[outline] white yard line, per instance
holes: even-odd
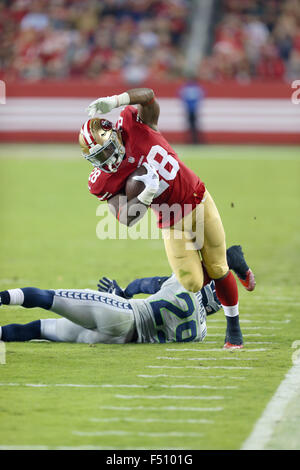
[[[184,351],[201,352],[222,352],[225,354],[232,353],[236,353],[257,352],[264,352],[270,350],[265,348],[253,349],[239,349],[232,351],[228,350],[224,350],[221,348],[202,349],[200,348],[166,348],[166,351],[173,351],[180,352]]]
[[[274,337],[275,335],[276,334],[264,333],[266,334],[256,333],[244,334],[243,332],[243,336],[248,338],[249,337]],[[224,339],[224,334],[220,333],[212,333],[211,334],[210,329],[208,333],[210,337],[223,337]]]
[[[1,381],[0,386],[6,387],[4,386],[21,386],[37,388],[58,387],[84,388],[111,388],[115,387],[128,388],[148,388],[148,385],[128,384],[56,384],[28,383],[6,383],[2,382]]]
[[[144,432],[140,431],[134,432],[135,431],[113,430],[109,430],[105,431],[93,431],[95,432],[90,431],[84,432],[86,431],[73,431],[72,434],[83,437],[110,436],[114,435],[119,436],[130,436],[153,437],[202,437],[204,433],[190,432]]]
[[[169,419],[164,417],[160,418],[138,418],[128,417],[118,416],[120,417],[98,418],[90,418],[89,421],[97,423],[100,422],[115,422],[122,421],[131,422],[154,423],[175,423],[198,424],[213,424],[215,421],[204,419]]]
[[[162,369],[190,369],[188,368],[195,369],[205,370],[216,369],[224,369],[233,370],[231,369],[238,370],[248,370],[253,369],[253,367],[249,367],[245,366],[246,367],[232,366],[174,366],[154,365],[148,365],[145,367],[149,368]]]
[[[103,405],[98,408],[107,410],[135,411],[139,410],[154,411],[184,411],[207,412],[216,412],[223,411],[223,407],[202,407],[172,406],[150,407],[141,405],[139,406],[117,406]]]
[[[176,357],[158,356],[160,357],[156,357],[156,359],[161,360],[179,360],[192,361],[196,360],[201,361],[210,361],[225,360],[244,361],[255,361],[259,359],[255,358],[248,358],[228,357],[217,358],[213,357],[197,357],[199,358],[184,357],[180,358]]]
[[[245,319],[240,319],[240,324],[264,324],[262,325],[271,324],[285,324],[290,323],[291,320],[290,319],[282,320],[265,320]],[[211,320],[207,320],[209,321],[209,325],[217,323],[221,323],[225,325],[225,319],[215,319]]]
[[[256,294],[255,295],[252,299],[253,300],[262,300],[263,302],[267,299],[276,300],[281,300],[286,301],[293,302],[293,300],[300,301],[300,297],[299,299],[293,292],[293,298],[292,298],[289,296],[283,296],[269,295],[267,294],[263,296]]]
[[[298,362],[289,370],[284,379],[279,386],[277,390],[268,404],[259,420],[257,422],[251,434],[247,439],[242,446],[241,450],[264,450],[268,443],[271,439],[277,424],[277,423],[281,421],[288,405],[299,393],[300,385],[300,365]],[[284,450],[284,446],[280,449]]]
[[[21,386],[38,388],[57,387],[62,387],[85,388],[142,388],[146,389],[148,388],[152,388],[152,386],[147,384],[101,384],[97,385],[81,384],[33,384],[11,383],[5,383],[1,382],[0,386],[7,386],[16,387]],[[222,387],[203,384],[199,385],[177,384],[175,385],[157,384],[154,386],[161,388],[166,388],[173,389],[171,388],[194,389],[210,389],[215,390],[220,389],[235,389],[239,387],[235,386],[222,386]]]
[[[203,377],[202,376],[188,375],[179,375],[159,374],[148,375],[144,374],[140,374],[136,376],[138,377],[145,378],[157,378],[161,377],[174,378],[176,379],[181,378],[190,378],[199,379],[199,378],[203,379]],[[246,378],[244,377],[230,377],[222,375],[217,375],[219,376],[208,376],[204,378],[207,379],[221,379],[226,378],[232,380],[236,380],[236,379],[240,380],[244,380]]]
[[[263,303],[264,307],[266,305],[274,306],[278,306],[279,302],[275,300],[276,301],[270,301],[264,300]],[[296,302],[292,300],[294,299],[289,299],[289,301],[287,300],[284,301],[284,303],[290,303],[289,308],[295,306],[299,306],[300,304],[300,302]]]
[[[263,330],[261,331],[268,330],[277,330],[281,329],[280,327],[276,327],[258,326],[245,326],[247,327],[243,327],[243,331],[254,330]],[[209,326],[209,330],[214,329],[224,329],[224,326],[210,325]]]
[[[196,389],[204,389],[219,390],[236,389],[239,387],[237,386],[223,386],[203,385],[167,385],[161,384],[163,385],[155,385],[155,386],[163,388],[168,388],[172,389],[173,388]]]
[[[222,396],[211,396],[213,395],[205,396],[197,396],[175,395],[131,395],[115,394],[114,397],[118,399],[123,399],[127,400],[136,399],[149,400],[147,399],[154,400],[160,399],[175,400],[222,400],[225,398]]]

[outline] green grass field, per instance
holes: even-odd
[[[300,147],[236,146],[176,147],[180,157],[204,180],[220,211],[227,235],[227,244],[241,244],[249,264],[256,274],[257,288],[253,293],[246,292],[239,283],[241,324],[245,342],[245,350],[233,352],[223,351],[225,320],[222,310],[208,318],[208,334],[204,344],[102,345],[58,344],[47,342],[9,343],[5,345],[6,363],[0,365],[0,449],[22,448],[45,449],[239,449],[252,431],[254,425],[292,364],[292,343],[300,339],[299,292],[300,269]],[[89,195],[87,181],[91,166],[80,158],[77,145],[2,145],[0,149],[0,197],[1,219],[0,250],[0,290],[17,287],[34,286],[44,288],[96,288],[97,280],[104,275],[117,279],[123,286],[134,278],[155,275],[168,275],[170,271],[161,239],[100,240],[96,235],[98,200]],[[39,309],[5,308],[0,307],[0,325],[26,322],[55,315]],[[289,449],[289,431],[285,430],[276,445]]]

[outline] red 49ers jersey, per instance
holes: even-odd
[[[91,173],[89,179],[89,191],[103,201],[119,193],[125,192],[125,184],[128,176],[146,161],[156,168],[159,176],[160,186],[151,206],[157,216],[158,222],[158,227],[162,228],[171,226],[194,209],[202,200],[205,190],[205,185],[194,172],[187,167],[178,157],[176,153],[165,139],[160,132],[154,130],[140,120],[136,108],[128,105],[120,114],[117,125],[122,133],[122,138],[126,154],[116,173],[106,173],[96,168]],[[172,205],[172,211],[165,210],[167,205],[170,209]]]

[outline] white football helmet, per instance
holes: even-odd
[[[79,141],[82,151],[82,156],[92,163],[96,167],[107,173],[113,173],[117,171],[125,155],[125,149],[119,131],[113,127],[113,123],[105,119],[97,118],[91,118],[84,123],[80,131],[79,137]]]

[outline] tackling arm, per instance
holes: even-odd
[[[152,277],[137,279],[133,281],[128,285],[124,291],[127,298],[130,298],[138,294],[154,294],[160,290],[162,285],[170,277],[166,276],[164,277]]]
[[[157,276],[153,277],[142,278],[136,279],[130,283],[128,285],[125,289],[122,289],[115,280],[111,280],[105,277],[99,280],[98,286],[98,290],[116,294],[127,299],[131,299],[134,295],[143,294],[154,294],[160,290],[162,285],[170,277],[168,276],[161,277]]]
[[[151,295],[157,293],[161,288],[164,282],[168,280],[170,276],[155,276],[157,277],[138,278],[129,283],[127,287],[124,289],[120,287],[116,280],[112,280],[104,277],[98,281],[98,290],[104,292],[109,292],[127,299],[130,299],[136,295],[141,294],[146,294]],[[219,300],[217,297],[215,289],[214,280],[201,289],[202,298],[202,302],[208,316],[209,315],[214,314],[222,308]]]

